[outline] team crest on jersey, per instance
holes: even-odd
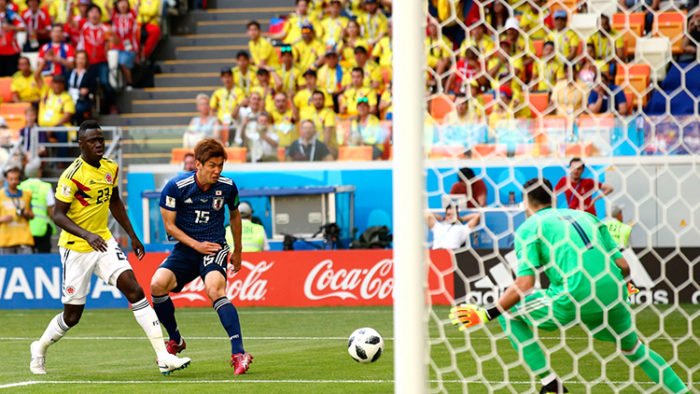
[[[75,288],[73,286],[69,286],[66,290],[66,292],[68,295],[72,295],[75,291]]]
[[[106,182],[111,184],[113,180],[112,175],[110,173],[106,173],[105,176],[105,180]]]
[[[213,203],[212,205],[213,209],[218,210],[219,210],[223,207],[224,199],[223,197],[217,197],[213,199]]]
[[[215,193],[216,196],[220,196],[222,195],[222,191],[220,190],[216,190]]]

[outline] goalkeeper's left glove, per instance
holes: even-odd
[[[450,311],[449,317],[452,321],[452,325],[458,325],[461,332],[470,327],[490,321],[487,311],[482,307],[471,304],[463,304],[452,308]]]
[[[627,297],[629,297],[634,294],[639,293],[639,289],[635,287],[635,286],[632,282],[628,282],[627,285]]]

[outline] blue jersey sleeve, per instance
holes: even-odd
[[[178,206],[178,200],[177,202],[179,196],[178,189],[175,183],[172,179],[166,185],[164,189],[162,190],[160,198],[160,207],[172,211],[176,211]]]
[[[237,184],[233,183],[231,189],[228,202],[229,210],[232,211],[237,209],[240,203],[238,190],[236,185]]]

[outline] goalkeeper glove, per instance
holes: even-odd
[[[490,321],[487,311],[482,307],[471,304],[461,304],[463,305],[451,308],[449,316],[453,325],[458,325],[461,332],[470,327]]]
[[[629,297],[634,294],[639,293],[639,289],[635,287],[635,286],[632,282],[628,282],[627,285],[627,297]]]

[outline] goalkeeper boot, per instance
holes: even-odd
[[[555,379],[555,380],[546,385],[541,388],[540,394],[558,394],[567,393],[569,392],[567,388],[557,379]]]
[[[31,353],[30,370],[33,374],[46,374],[45,361],[45,350],[41,350],[41,345],[39,341],[35,341],[31,344],[30,349]]]
[[[166,349],[169,354],[175,355],[186,349],[186,343],[184,339],[185,338],[181,338],[179,343],[173,340],[170,340],[164,344],[166,344]]]
[[[191,362],[190,358],[186,357],[181,358],[169,353],[158,357],[160,358],[156,362],[160,371],[164,375],[168,375],[172,372],[186,368]]]
[[[253,360],[253,356],[248,353],[240,353],[232,355],[231,365],[234,369],[234,375],[238,375],[246,373],[248,371],[249,367]]]

